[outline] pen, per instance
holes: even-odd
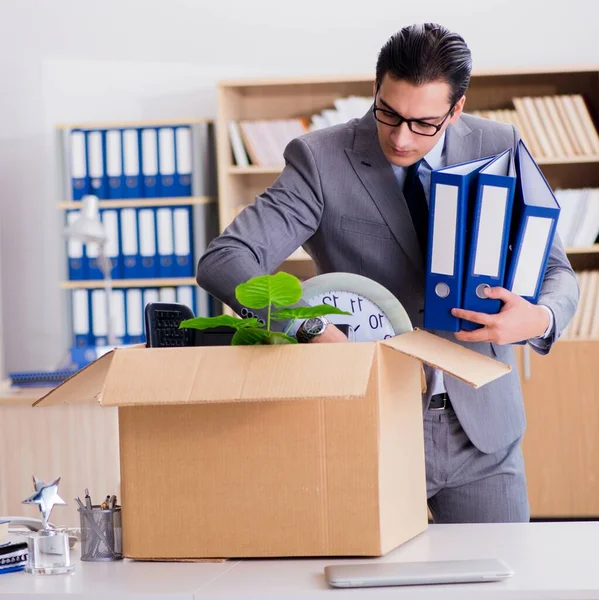
[[[75,500],[81,509],[85,510],[86,508],[82,501],[81,501],[79,497],[75,497]]]
[[[91,498],[90,498],[88,489],[86,487],[85,492],[85,501],[86,509],[87,507],[90,511],[92,508],[92,503]]]
[[[114,509],[116,505],[116,495],[112,495],[110,498],[109,503],[109,507],[110,509]]]
[[[107,495],[105,500],[102,503],[100,508],[103,510],[107,510],[109,507],[110,495]]]

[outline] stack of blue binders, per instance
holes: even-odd
[[[455,332],[478,329],[481,325],[454,317],[451,313],[452,308],[461,308],[487,314],[497,314],[501,308],[501,300],[486,297],[484,288],[500,286],[536,304],[538,299],[559,217],[560,207],[550,186],[524,143],[519,141],[515,155],[511,148],[497,155],[436,170],[431,175],[429,235],[426,280],[424,324],[425,329]]]

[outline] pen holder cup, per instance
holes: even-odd
[[[94,506],[91,510],[79,508],[81,531],[81,561],[112,561],[122,559],[122,533],[121,506],[116,506],[111,509],[102,509],[98,506]]]

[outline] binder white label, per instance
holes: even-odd
[[[109,130],[106,134],[106,147],[107,175],[110,177],[120,177],[122,174],[122,164],[121,160],[122,156],[121,145],[121,135],[119,130]]]
[[[145,257],[152,257],[156,255],[156,236],[154,210],[152,209],[141,209],[139,212],[139,226],[140,248],[140,254]]]
[[[72,300],[73,302],[73,310],[72,314],[73,322],[73,332],[77,335],[85,335],[89,334],[88,290],[82,289],[73,290]]]
[[[158,247],[160,256],[161,255],[165,256],[174,254],[173,243],[173,219],[172,210],[169,208],[159,208],[157,211]]]
[[[101,337],[106,336],[108,331],[107,322],[107,308],[106,291],[97,289],[92,291],[92,331],[95,336]]]
[[[195,312],[195,308],[193,305],[193,289],[189,286],[179,286],[177,289],[177,301],[182,304],[190,308]]]
[[[89,132],[88,136],[89,168],[89,173],[91,178],[99,178],[103,176],[102,138],[101,132],[97,131]]]
[[[79,240],[75,238],[70,238],[67,243],[68,253],[68,258],[83,258],[83,243]],[[72,225],[79,217],[79,211],[67,211],[67,221],[68,225]]]
[[[144,129],[142,132],[142,162],[143,174],[146,176],[156,176],[158,172],[158,157],[157,134],[156,130],[152,129]]]
[[[142,304],[142,293],[140,289],[128,289],[126,293],[126,308],[127,334],[130,336],[139,336],[143,335],[144,331]]]
[[[112,290],[110,308],[111,315],[112,333],[118,337],[122,338],[125,334],[125,295],[124,290]]]
[[[546,251],[553,220],[545,217],[531,216],[527,218],[520,252],[511,291],[516,295],[532,297],[535,292],[543,264],[543,259]]]
[[[87,174],[86,161],[85,134],[80,131],[75,131],[70,134],[71,158],[71,174],[72,178],[80,179],[86,177]]]
[[[137,228],[136,209],[133,208],[121,209],[121,225],[122,247],[122,253],[127,256],[136,255],[138,252],[138,239]]]
[[[139,145],[137,131],[138,130],[131,129],[123,131],[123,150],[124,172],[127,177],[133,177],[139,175]]]
[[[186,209],[176,209],[173,211],[174,225],[174,239],[175,255],[180,256],[185,256],[189,255],[191,251],[190,234],[189,211]]]
[[[180,174],[191,174],[192,170],[192,159],[191,136],[191,131],[189,127],[180,127],[176,129],[176,140],[177,162],[177,172]]]
[[[484,275],[498,278],[502,245],[505,227],[505,216],[507,205],[508,188],[484,185],[482,191],[481,210],[477,241],[475,250],[474,275]]]
[[[143,302],[144,310],[147,304],[159,302],[159,293],[157,289],[145,289],[143,292]]]
[[[435,203],[433,221],[431,273],[453,276],[455,271],[455,255],[457,226],[458,186],[442,184],[435,184]]]
[[[159,298],[160,302],[171,303],[176,303],[176,291],[174,287],[164,287],[159,290]]]
[[[171,128],[159,128],[160,171],[161,175],[174,175],[175,171],[175,145],[174,130]]]
[[[106,257],[115,258],[119,256],[118,218],[117,211],[115,210],[104,210],[102,217],[102,221],[105,227],[107,235],[105,250]]]

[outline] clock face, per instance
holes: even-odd
[[[405,310],[397,298],[390,293],[387,289],[371,279],[356,274],[346,273],[329,273],[316,276],[303,282],[303,300],[312,306],[322,304],[334,306],[352,314],[348,315],[327,315],[327,319],[335,324],[348,324],[354,329],[354,342],[370,342],[384,339],[413,330],[411,322]]]
[[[355,341],[374,341],[392,337],[396,334],[387,316],[381,308],[372,301],[357,293],[338,290],[328,292],[316,295],[306,299],[310,305],[327,304],[351,313],[351,315],[327,315],[326,319],[335,324],[349,324],[353,328]]]

